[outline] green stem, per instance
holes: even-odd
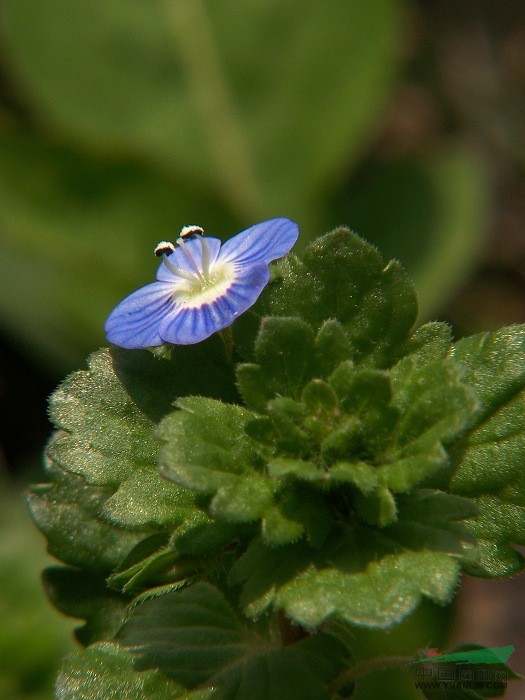
[[[181,60],[184,64],[191,98],[200,118],[202,128],[208,143],[218,179],[223,188],[223,193],[231,207],[248,220],[259,218],[264,211],[264,207],[255,174],[255,170],[248,142],[244,132],[244,126],[234,107],[234,101],[230,93],[214,31],[206,6],[202,0],[167,0],[164,6],[172,34],[176,42]]]
[[[224,344],[227,359],[231,362],[234,344],[233,341],[233,337],[232,333],[231,326],[229,326],[218,332]]]
[[[375,671],[396,668],[409,665],[415,660],[415,656],[406,657],[396,656],[394,657],[388,657],[368,659],[358,661],[355,665],[339,674],[330,685],[328,691],[329,697],[333,697],[344,685],[355,682],[359,678]]]

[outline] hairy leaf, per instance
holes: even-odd
[[[278,700],[294,700],[299,697],[309,700],[321,700],[328,697],[325,687],[341,667],[343,659],[343,647],[335,638],[325,634],[319,634],[283,649],[242,626],[218,589],[206,583],[199,583],[181,591],[173,592],[145,602],[135,607],[117,636],[119,643],[126,645],[138,656],[138,668],[147,669],[158,668],[187,688],[210,686],[217,687],[217,699],[240,700],[274,698]]]
[[[406,274],[395,260],[385,266],[378,252],[370,245],[346,228],[340,228],[313,242],[305,251],[301,262],[290,255],[278,264],[280,279],[270,290],[265,300],[270,313],[283,316],[298,315],[319,329],[325,320],[337,318],[347,331],[355,361],[371,367],[389,368],[401,355],[417,315],[417,303],[414,289]]]
[[[459,575],[459,563],[446,552],[418,551],[407,551],[406,545],[399,547],[394,540],[394,531],[388,541],[389,529],[385,528],[383,535],[371,529],[357,529],[343,541],[334,538],[329,545],[316,552],[303,542],[272,550],[256,539],[231,570],[231,582],[243,584],[242,602],[247,615],[257,619],[265,610],[279,609],[297,623],[311,629],[317,627],[328,618],[334,617],[355,624],[379,628],[391,627],[412,611],[424,596],[443,604],[450,601],[456,588]]]
[[[159,457],[162,472],[167,478],[180,484],[185,487],[204,493],[215,493],[219,487],[234,484],[237,477],[261,464],[262,446],[248,438],[244,431],[244,425],[254,414],[239,406],[200,397],[189,397],[179,401],[177,405],[180,410],[171,413],[160,425],[157,431],[158,437],[166,442]]]
[[[36,524],[47,538],[49,552],[70,565],[102,572],[108,572],[115,568],[141,538],[150,533],[146,531],[129,532],[121,530],[100,519],[100,512],[113,490],[108,487],[98,487],[89,485],[80,477],[65,471],[48,461],[47,473],[51,481],[46,484],[32,487],[27,498],[31,514]]]
[[[90,484],[110,487],[113,491],[102,507],[102,516],[122,527],[166,526],[172,527],[189,516],[194,508],[194,499],[190,493],[160,478],[156,462],[160,444],[152,437],[156,420],[172,409],[173,402],[189,389],[188,376],[178,365],[178,349],[174,349],[171,360],[155,358],[145,351],[102,350],[91,356],[89,371],[74,373],[60,386],[51,401],[51,416],[56,426],[65,431],[48,448],[48,455],[63,468],[80,475]],[[220,357],[211,352],[201,369],[204,373],[216,371],[218,379],[206,386],[211,394],[219,390],[223,383]],[[233,382],[229,385],[234,392]]]
[[[111,698],[126,700],[176,700],[210,700],[214,697],[213,690],[188,693],[175,682],[157,671],[137,671],[134,667],[134,657],[130,652],[114,643],[104,642],[95,645],[66,659],[58,676],[55,691],[55,700],[107,700]]]
[[[473,387],[481,404],[480,411],[471,423],[468,433],[452,448],[453,471],[450,487],[453,492],[473,498],[479,503],[479,516],[470,522],[471,530],[480,543],[481,560],[468,570],[473,574],[490,577],[508,575],[522,569],[524,559],[511,544],[525,544],[525,481],[524,475],[525,433],[525,326],[512,326],[493,333],[485,333],[459,341],[454,348],[454,357],[464,368],[463,381]]]
[[[71,567],[53,566],[44,570],[43,581],[45,592],[54,605],[63,613],[69,616],[86,620],[86,625],[75,629],[75,637],[85,646],[100,640],[111,639],[123,622],[127,608],[132,600],[128,597],[120,595],[108,589],[104,577],[86,569],[76,569]]]

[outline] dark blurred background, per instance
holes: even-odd
[[[28,481],[42,478],[39,455],[51,428],[46,419],[46,398],[65,373],[84,366],[85,355],[103,343],[104,318],[124,295],[152,278],[156,265],[151,249],[160,239],[173,238],[183,224],[200,223],[210,234],[227,237],[255,221],[282,215],[298,220],[302,231],[300,245],[343,222],[379,247],[385,256],[399,258],[412,273],[421,301],[421,320],[444,319],[453,325],[456,337],[525,320],[525,6],[522,0],[227,0],[68,0],[2,0],[0,10],[0,462],[2,478],[0,537],[0,698],[48,698],[57,663],[68,649],[70,624],[51,612],[39,589],[38,572],[45,561],[43,543],[28,521],[19,495]],[[456,640],[518,646],[514,666],[525,671],[523,584],[520,578],[504,583],[469,580],[457,606],[459,623],[452,632]],[[408,634],[426,643],[440,613],[426,611]],[[442,615],[442,640],[450,620]],[[508,697],[523,697],[517,685]]]

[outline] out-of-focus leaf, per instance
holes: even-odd
[[[171,180],[137,165],[96,160],[21,132],[0,128],[0,321],[33,351],[46,354],[48,360],[56,366],[78,364],[87,353],[103,341],[102,329],[105,318],[113,307],[134,288],[153,280],[157,263],[152,253],[154,244],[173,235],[173,228],[195,220],[212,231],[218,222],[228,220],[206,193],[200,200],[197,190],[176,179]]]
[[[1,482],[0,511],[0,612],[2,619],[0,630],[0,698],[8,700],[44,700],[51,697],[53,677],[62,657],[72,647],[69,640],[72,623],[60,618],[46,600],[40,584],[39,572],[42,567],[50,563],[50,558],[45,555],[42,541],[32,524],[19,494],[11,493],[5,482]]]
[[[316,0],[295,0],[285,3],[234,0],[224,4],[208,0],[158,0],[146,2],[72,0],[64,5],[40,0],[7,0],[3,9],[3,37],[12,67],[28,99],[54,126],[89,148],[112,153],[123,151],[146,158],[223,193],[225,200],[248,219],[271,210],[286,211],[289,216],[305,215],[305,202],[340,169],[355,160],[372,128],[402,56],[400,49],[404,14],[402,4],[391,0],[333,0],[329,10]]]
[[[357,180],[329,201],[325,215],[325,224],[338,225],[342,220],[379,247],[385,258],[396,257],[406,267],[414,279],[422,316],[428,317],[443,304],[476,262],[481,251],[487,229],[490,198],[485,164],[477,154],[463,147],[446,146],[434,155],[416,160],[391,162],[384,164],[376,163],[363,171]]]

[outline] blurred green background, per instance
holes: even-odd
[[[521,0],[326,0],[4,0],[0,5],[0,377],[2,493],[0,607],[4,612],[0,633],[0,698],[48,698],[57,662],[69,647],[69,624],[50,611],[39,588],[38,575],[43,559],[43,543],[24,514],[20,493],[26,481],[40,478],[39,454],[50,429],[45,416],[45,398],[65,373],[83,365],[84,356],[102,343],[104,318],[124,295],[153,278],[156,263],[151,251],[158,240],[174,238],[183,224],[201,224],[210,234],[227,237],[256,221],[284,215],[300,222],[300,245],[343,222],[377,245],[386,257],[398,257],[412,273],[420,296],[422,319],[449,319],[458,335],[525,320],[525,7]],[[425,645],[438,617],[426,610],[406,633],[407,637]],[[401,643],[399,633],[389,640],[395,652]]]

